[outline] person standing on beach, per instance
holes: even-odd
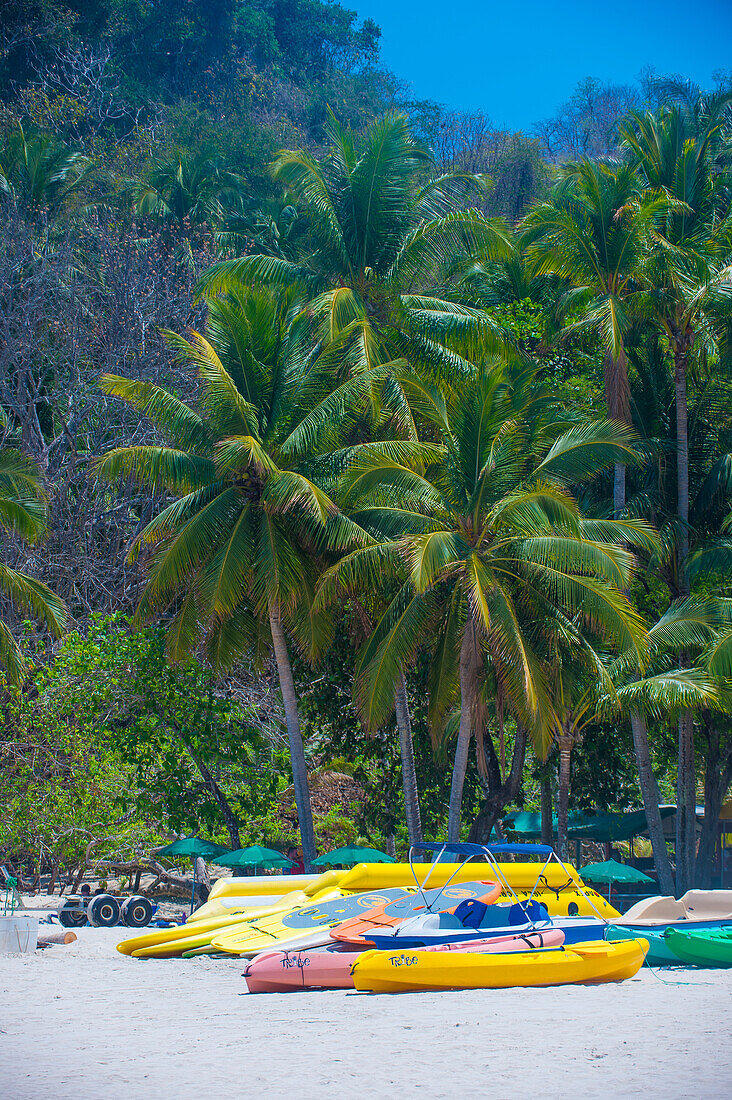
[[[296,875],[305,873],[303,858],[296,847],[291,847],[287,849],[286,854],[287,858],[291,860],[293,864],[288,873]]]

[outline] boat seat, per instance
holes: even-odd
[[[636,923],[640,921],[647,921],[651,923],[676,921],[686,919],[687,913],[684,902],[669,896],[656,896],[640,900],[628,909],[623,915],[623,923]]]
[[[692,890],[686,892],[679,900],[684,905],[687,918],[691,920],[701,920],[732,919],[732,890]]]
[[[460,929],[464,926],[452,913],[427,913],[402,921],[396,928],[396,934],[403,936],[419,932],[423,930]]]
[[[483,924],[483,919],[489,907],[486,903],[474,898],[462,900],[454,911],[454,915],[463,927],[470,928],[477,928]]]
[[[536,922],[549,920],[549,913],[545,906],[534,899],[524,902],[516,902],[510,907],[508,915],[510,925],[521,925],[531,922]]]

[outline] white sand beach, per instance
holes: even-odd
[[[667,970],[661,981],[647,970],[625,984],[385,996],[335,992],[248,996],[240,960],[133,960],[114,951],[126,931],[82,928],[76,943],[27,954],[0,956],[0,1094],[7,1100],[192,1100],[286,1094],[298,1098],[384,1097],[397,1089],[406,1096],[508,1099],[516,1097],[567,1098],[728,1098],[732,1092],[732,971]]]

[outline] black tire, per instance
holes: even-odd
[[[83,905],[80,901],[75,901],[68,898],[59,908],[57,913],[60,924],[64,927],[72,929],[81,927],[87,925],[87,915]]]
[[[99,894],[92,898],[87,909],[89,923],[96,927],[113,927],[118,924],[120,917],[120,906],[116,899],[109,894]]]
[[[153,907],[150,901],[146,898],[139,895],[135,895],[125,900],[121,907],[121,920],[123,924],[129,927],[139,928],[146,927],[149,923],[153,914]]]

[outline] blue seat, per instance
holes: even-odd
[[[464,900],[455,908],[454,915],[464,928],[476,928],[482,925],[485,916],[489,908],[487,904],[477,899],[473,898]]]
[[[508,915],[508,923],[512,925],[521,925],[530,922],[539,922],[549,920],[549,916],[548,911],[544,905],[533,899],[525,902],[516,902],[510,907]]]

